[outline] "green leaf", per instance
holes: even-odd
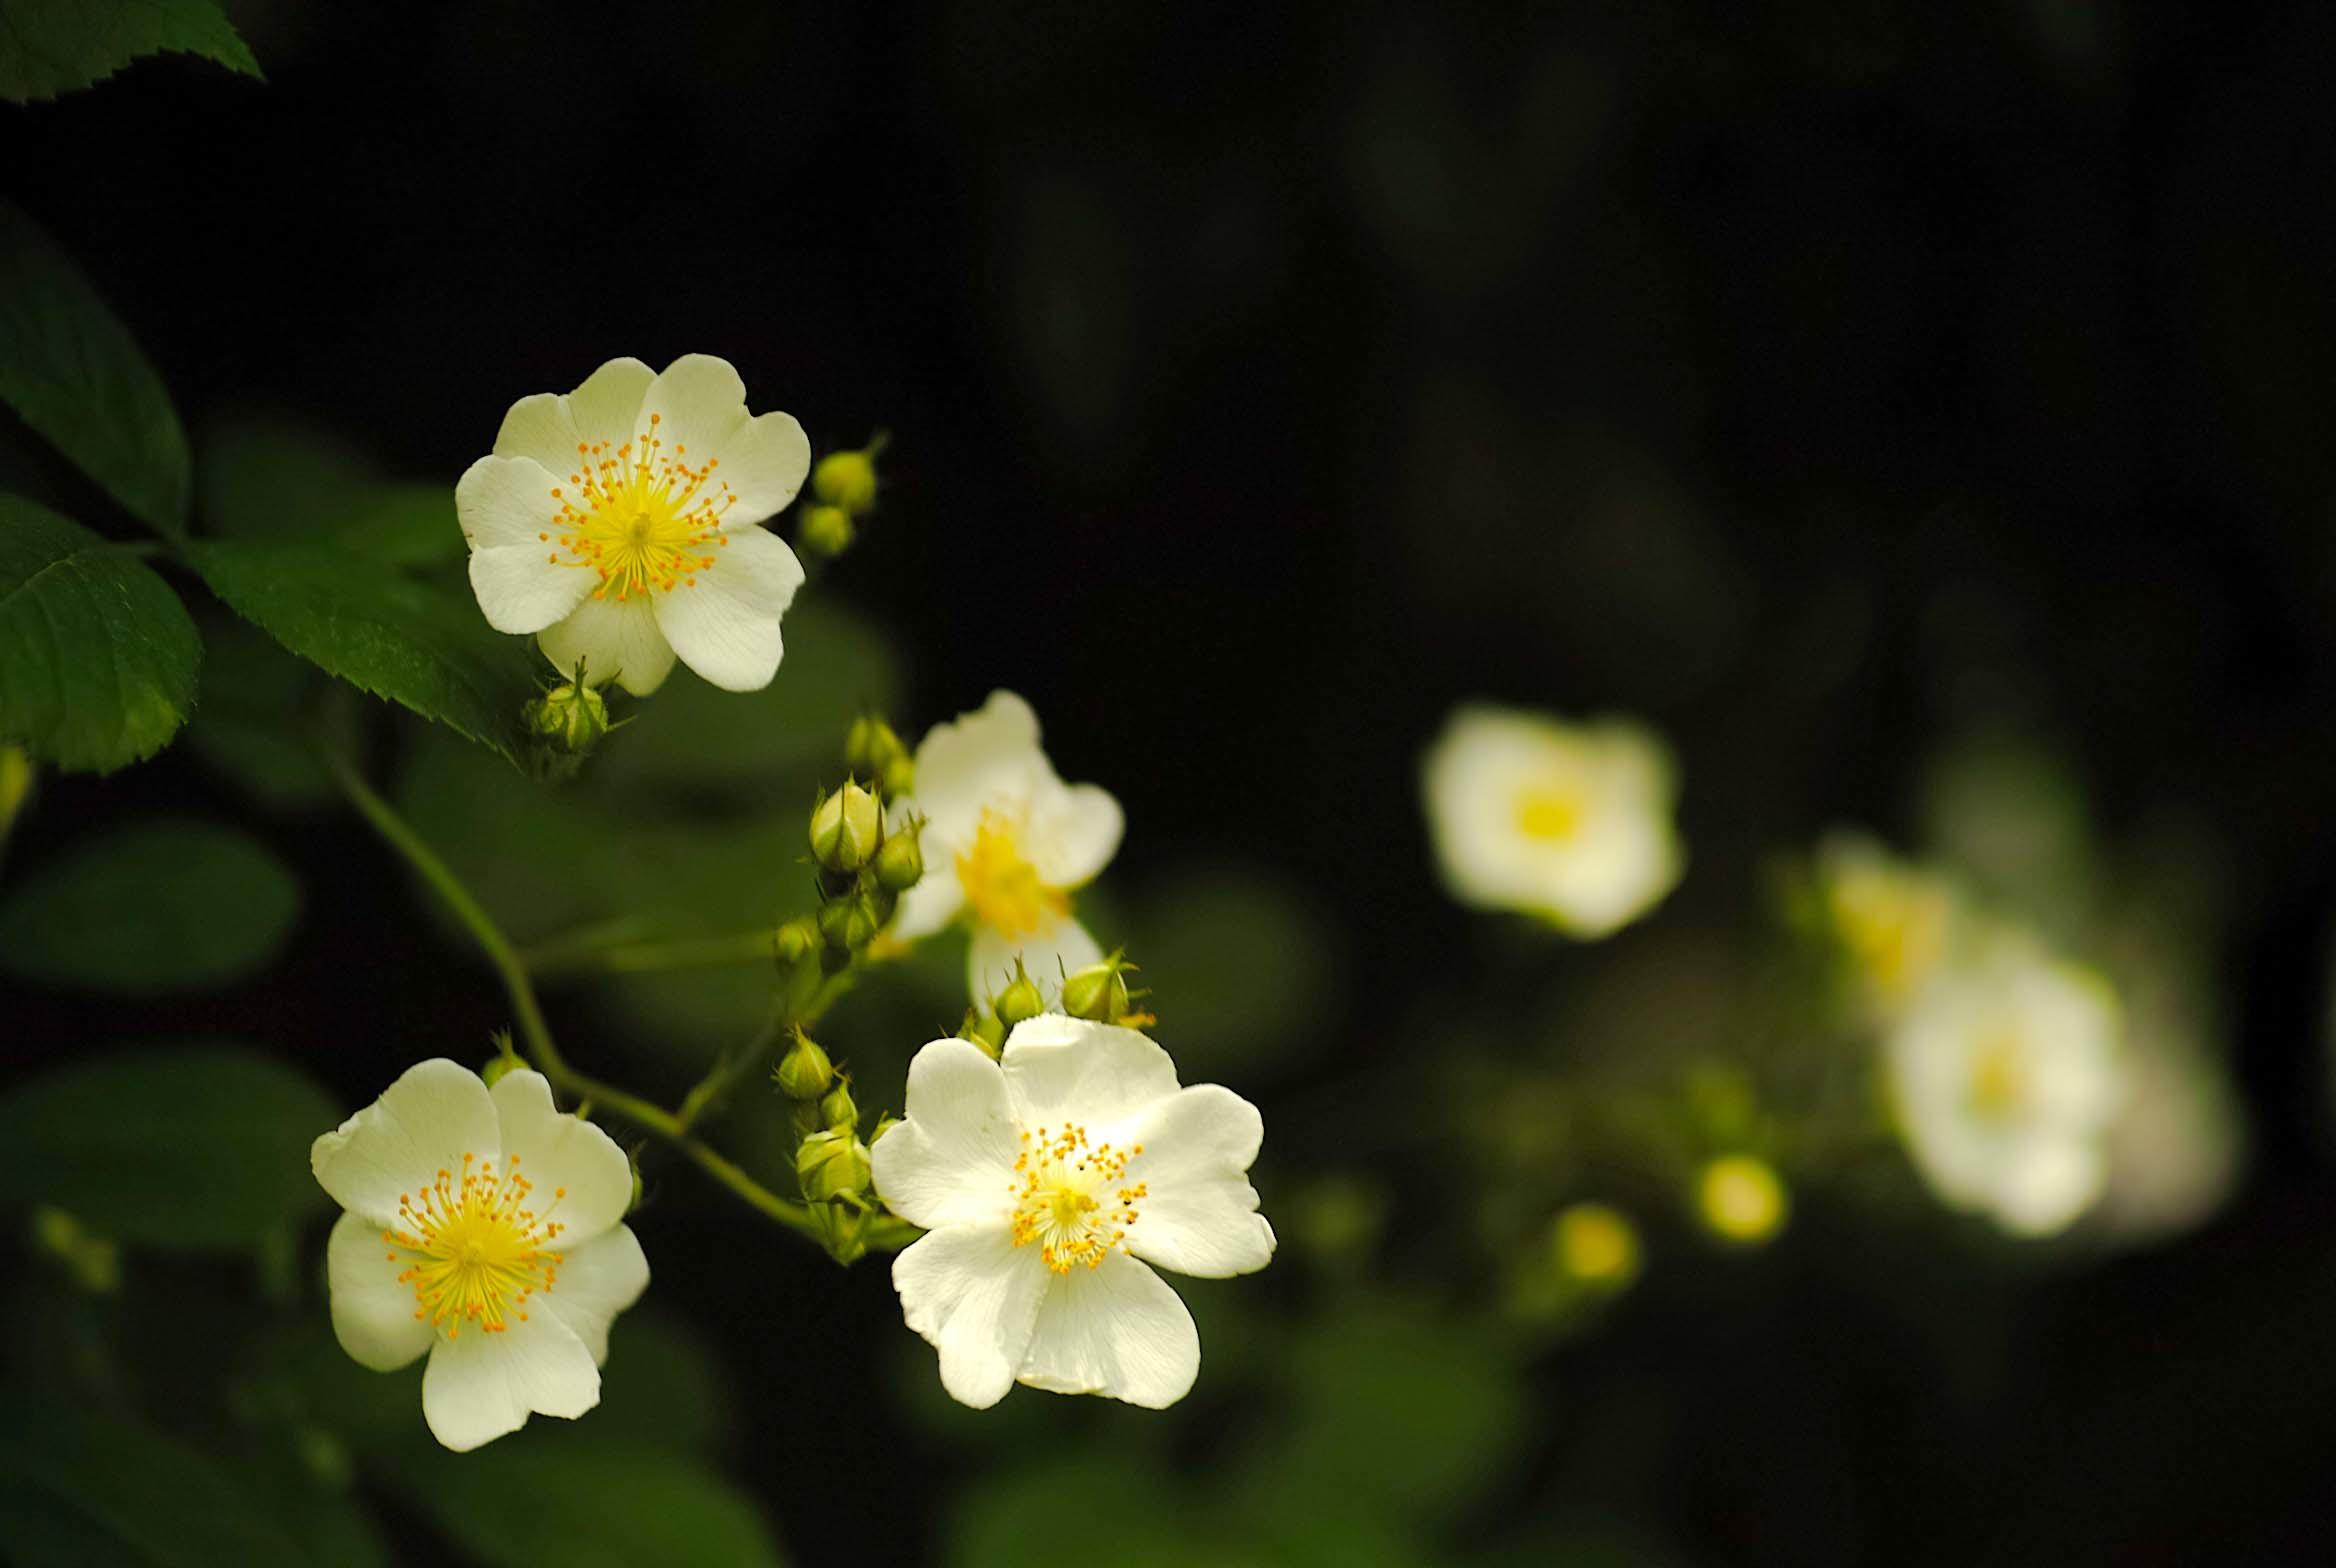
[[[229,614],[216,613],[199,622],[204,642],[200,703],[182,741],[210,768],[265,805],[278,810],[308,809],[342,801],[339,788],[316,751],[318,743],[355,755],[363,730],[360,694],[283,648],[261,630]]]
[[[144,523],[168,535],[183,533],[190,489],[187,440],[165,386],[129,331],[81,273],[71,257],[20,209],[0,200],[0,398]],[[0,0],[0,10],[13,10],[19,0]],[[0,78],[6,73],[6,57],[0,54]],[[5,16],[0,16],[0,37],[6,37]]]
[[[234,829],[207,822],[164,820],[140,823],[88,841],[39,866],[0,894],[0,970],[24,978],[105,990],[150,993],[217,985],[263,969],[282,946],[297,913],[300,891],[291,873],[265,846]]]
[[[42,100],[95,84],[139,58],[167,51],[199,55],[240,74],[261,77],[260,67],[223,12],[210,0],[0,0],[0,98],[19,103]]]
[[[632,1568],[651,1562],[662,1568],[775,1568],[782,1560],[766,1526],[750,1500],[708,1468],[666,1451],[627,1447],[538,1426],[464,1455],[411,1447],[383,1457],[391,1477],[411,1505],[431,1518],[452,1540],[486,1568],[533,1568],[552,1562],[567,1568]]]
[[[296,1568],[304,1559],[288,1538],[257,1510],[229,1471],[199,1451],[123,1415],[37,1403],[15,1391],[0,1392],[0,1525],[0,1541],[19,1568],[91,1568],[95,1565],[132,1564],[156,1568],[201,1568],[232,1563],[244,1568]]]
[[[538,692],[538,668],[529,640],[504,636],[488,626],[471,598],[414,580],[379,560],[328,547],[238,540],[197,543],[193,551],[198,570],[223,601],[293,651],[362,690],[392,700],[495,751],[518,767],[523,764],[519,712]]]
[[[121,548],[31,502],[0,494],[0,739],[18,739],[38,758],[68,770],[107,772],[155,754],[182,725],[195,698],[201,647],[185,608],[157,574]]]
[[[310,1143],[342,1120],[342,1110],[302,1073],[248,1049],[219,1045],[179,1045],[117,1053],[49,1072],[0,1095],[0,1203],[53,1205],[71,1212],[95,1229],[129,1243],[188,1249],[240,1248],[328,1206],[307,1168]]]
[[[1128,955],[1141,966],[1135,982],[1153,992],[1143,1005],[1160,1016],[1159,1033],[1191,1075],[1254,1073],[1315,1037],[1339,990],[1339,966],[1326,921],[1298,886],[1261,869],[1227,866],[1183,870],[1143,890]]]
[[[450,485],[395,482],[383,477],[364,453],[332,429],[295,415],[245,411],[205,426],[198,445],[196,510],[206,532],[222,536],[327,544],[407,567],[450,565],[467,556]]]

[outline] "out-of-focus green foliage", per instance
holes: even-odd
[[[321,1211],[327,1203],[314,1182],[288,1179],[287,1172],[305,1172],[310,1142],[340,1121],[340,1110],[306,1076],[276,1059],[236,1046],[178,1044],[109,1055],[47,1073],[0,1095],[0,1204],[52,1204],[119,1240],[166,1249],[241,1248]]]
[[[267,847],[232,827],[194,820],[145,822],[79,844],[0,891],[0,969],[25,979],[129,993],[156,993],[214,985],[244,977],[265,965],[281,947],[299,910],[299,888],[290,871]]]
[[[1254,1074],[1306,1042],[1335,997],[1341,973],[1321,915],[1299,888],[1258,868],[1224,865],[1183,870],[1145,889],[1132,911],[1127,933],[1130,956],[1142,966],[1135,981],[1154,991],[1162,1028],[1175,1039],[1177,1061],[1187,1081],[1213,1074]]]
[[[107,772],[156,753],[177,732],[195,698],[201,650],[192,621],[161,578],[122,548],[26,500],[0,495],[0,735],[23,741],[36,758],[69,770]]]
[[[312,809],[341,798],[315,749],[319,743],[354,751],[362,724],[362,703],[354,691],[291,655],[255,626],[228,615],[211,615],[202,623],[205,649],[200,701],[186,731],[186,745],[208,766],[267,809]]]
[[[20,210],[0,200],[0,398],[145,524],[167,535],[183,532],[190,488],[188,444],[166,389],[130,333],[84,278],[70,256]],[[62,0],[55,12],[128,10],[99,1]],[[0,24],[0,96],[7,95],[9,26]],[[4,0],[0,12],[21,10],[21,0]]]
[[[19,103],[42,100],[92,85],[142,57],[165,52],[191,53],[251,77],[262,75],[256,60],[214,0],[0,0],[0,97]]]

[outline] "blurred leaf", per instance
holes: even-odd
[[[185,608],[158,575],[123,549],[30,502],[0,494],[0,735],[21,739],[36,757],[69,770],[106,772],[153,755],[184,722],[196,693],[201,647]]]
[[[183,534],[189,494],[189,454],[185,436],[163,383],[129,332],[82,275],[71,257],[20,209],[0,200],[0,398],[142,521],[164,534]],[[54,0],[28,9],[57,16],[114,11],[104,0]],[[0,38],[26,43],[17,13],[28,8],[25,0],[0,0]],[[14,50],[0,40],[0,96],[22,96],[8,92]]]
[[[214,614],[201,623],[205,651],[199,703],[184,740],[204,764],[262,803],[278,809],[309,808],[341,800],[339,789],[313,750],[318,742],[353,753],[362,729],[358,694],[283,648],[255,626],[231,615]]]
[[[1054,1559],[1064,1553],[1066,1519],[1076,1519],[1078,1550],[1107,1543],[1112,1568],[1243,1568],[1264,1560],[1230,1553],[1207,1531],[1213,1522],[1208,1511],[1183,1506],[1165,1469],[1120,1458],[1083,1456],[1023,1465],[961,1492],[946,1536],[950,1568],[1020,1568]],[[1108,1499],[1107,1513],[1099,1517],[1066,1499]]]
[[[538,693],[535,661],[527,640],[493,632],[469,597],[425,585],[376,562],[326,547],[215,540],[194,546],[196,564],[209,584],[232,609],[269,632],[286,647],[366,691],[395,701],[520,764],[519,710]]]
[[[78,845],[35,868],[0,895],[0,969],[19,977],[105,990],[150,993],[217,985],[263,969],[281,947],[298,913],[299,889],[290,872],[265,846],[231,827],[197,821],[157,821],[135,824]]]
[[[1254,1071],[1262,1062],[1284,1059],[1316,1030],[1330,1011],[1336,968],[1323,920],[1296,887],[1254,868],[1219,867],[1189,871],[1149,887],[1138,909],[1130,955],[1142,967],[1137,982],[1155,993],[1142,1004],[1160,1014],[1159,1036],[1172,1047],[1189,1082],[1196,1072]]]
[[[415,1447],[384,1458],[389,1476],[407,1501],[487,1568],[534,1568],[556,1562],[567,1568],[631,1568],[651,1563],[667,1568],[753,1568],[782,1561],[766,1525],[750,1501],[716,1473],[693,1461],[660,1450],[624,1447],[542,1428],[542,1423],[466,1455]]]
[[[360,499],[336,534],[336,542],[394,565],[418,569],[467,560],[467,547],[460,528],[451,486],[413,483],[381,483]]]
[[[331,545],[399,566],[421,568],[453,563],[466,557],[451,485],[397,482],[383,478],[365,453],[333,430],[296,415],[251,412],[231,416],[205,427],[199,446],[196,487],[198,512],[210,532],[223,536]]]
[[[327,1207],[326,1197],[307,1174],[309,1145],[341,1120],[341,1110],[307,1077],[283,1064],[240,1047],[186,1044],[104,1056],[43,1074],[0,1095],[0,1203],[53,1203],[102,1233],[133,1244],[192,1249],[241,1247]]]
[[[594,1418],[611,1430],[655,1435],[660,1444],[705,1453],[720,1449],[730,1440],[739,1419],[736,1387],[713,1356],[703,1336],[683,1320],[651,1308],[625,1313],[613,1327],[609,1360],[603,1371],[602,1399]]]
[[[85,1568],[92,1563],[127,1563],[159,1568],[211,1568],[222,1563],[252,1568],[300,1564],[304,1557],[267,1517],[257,1511],[229,1472],[204,1454],[123,1416],[31,1402],[19,1393],[0,1390],[0,1474],[10,1478],[0,1489],[0,1541],[18,1568]]]

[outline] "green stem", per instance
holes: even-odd
[[[538,978],[580,973],[627,974],[698,968],[718,968],[772,960],[775,933],[768,928],[727,936],[597,945],[574,937],[558,938],[523,950],[519,955],[523,968]]]

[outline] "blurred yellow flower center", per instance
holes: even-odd
[[[1014,823],[998,811],[984,810],[971,847],[956,856],[956,867],[967,904],[981,923],[1008,937],[1029,936],[1070,911],[1070,900],[1065,890],[1044,886],[1034,865],[1022,855]]]
[[[1518,831],[1527,838],[1546,843],[1558,843],[1572,837],[1579,829],[1586,815],[1586,802],[1580,789],[1565,784],[1539,784],[1526,789],[1517,798],[1515,812]]]
[[[1903,999],[1933,966],[1942,950],[1946,921],[1945,900],[1931,889],[1862,881],[1834,889],[1835,919],[1843,939],[1875,988],[1893,999]]]
[[[693,467],[682,444],[668,451],[657,431],[662,416],[651,414],[647,431],[612,450],[608,443],[579,443],[577,471],[551,493],[561,508],[540,542],[556,542],[549,559],[555,564],[590,568],[601,579],[592,596],[623,601],[638,594],[695,585],[697,575],[713,569],[728,538],[719,532],[720,519],[735,499],[728,484],[715,478],[718,458]]]
[[[553,1289],[561,1256],[549,1248],[565,1226],[549,1217],[566,1192],[556,1188],[552,1207],[539,1213],[528,1206],[534,1185],[519,1172],[519,1157],[512,1156],[503,1174],[466,1152],[459,1177],[444,1168],[421,1194],[400,1194],[397,1227],[383,1231],[389,1262],[405,1265],[396,1279],[413,1287],[418,1302],[416,1315],[455,1339],[466,1321],[489,1333],[505,1331],[512,1319],[527,1321],[530,1296]]]
[[[1973,1058],[1970,1085],[1971,1104],[1980,1115],[1991,1118],[2009,1117],[2021,1109],[2027,1098],[2030,1077],[2024,1040],[2016,1033],[2005,1029],[1986,1038]]]
[[[1107,1142],[1092,1143],[1085,1128],[1071,1125],[1052,1132],[1042,1125],[1035,1136],[1026,1128],[1019,1131],[1020,1148],[1014,1163],[1012,1237],[1015,1248],[1036,1244],[1048,1269],[1066,1275],[1075,1267],[1097,1268],[1113,1248],[1123,1245],[1127,1228],[1137,1222],[1139,1201],[1149,1195],[1146,1184],[1126,1182],[1127,1165],[1144,1151],[1140,1143],[1123,1152]]]

